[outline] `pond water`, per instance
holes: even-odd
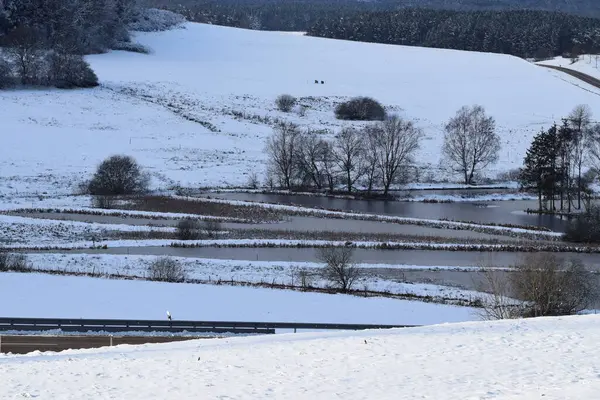
[[[447,266],[458,267],[488,265],[500,267],[509,267],[515,265],[525,254],[518,252],[465,252],[449,251],[356,249],[354,253],[354,260],[359,263],[370,263],[399,265],[436,266]],[[105,250],[94,250],[86,249],[69,251],[72,253],[150,255],[164,255],[182,257],[260,261],[317,262],[316,250],[312,248],[222,248],[212,247],[190,248],[156,247],[116,247]],[[575,258],[583,262],[590,269],[600,271],[600,255],[594,254],[555,253],[558,258],[569,260]]]
[[[281,194],[234,193],[211,193],[210,197],[223,199],[266,202],[307,207],[316,207],[365,213],[429,219],[447,219],[459,221],[471,221],[479,223],[497,223],[538,226],[548,228],[557,231],[565,231],[567,221],[554,216],[544,215],[530,215],[522,212],[528,208],[536,208],[538,203],[534,200],[498,201],[480,202],[432,203],[393,201],[340,199],[316,196]]]

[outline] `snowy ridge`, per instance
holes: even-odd
[[[97,397],[102,393],[118,393],[120,397],[131,399],[197,398],[199,392],[206,398],[254,399],[259,398],[296,399],[412,399],[416,397],[453,400],[476,399],[595,399],[600,388],[596,358],[589,356],[595,349],[600,332],[598,316],[572,317],[454,324],[384,331],[312,333],[206,340],[154,345],[132,346],[20,356],[0,357],[0,369],[3,379],[0,396],[4,398],[45,396],[64,399]]]

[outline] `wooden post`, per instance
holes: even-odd
[[[112,348],[113,344],[113,335],[110,335],[110,345]]]

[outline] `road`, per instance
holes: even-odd
[[[0,335],[0,353],[26,354],[35,351],[51,351],[56,352],[71,349],[84,349],[111,346],[111,336],[87,335],[80,336],[68,335],[53,336],[37,335]],[[162,343],[189,340],[198,339],[203,337],[179,336],[112,336],[112,346],[126,344],[136,345],[150,343]]]
[[[600,89],[600,80],[584,73],[563,67],[553,66],[541,64],[536,64],[546,68],[557,70],[572,76],[590,85]]]

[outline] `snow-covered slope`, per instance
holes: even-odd
[[[203,340],[166,344],[69,351],[58,354],[35,354],[23,356],[0,356],[0,398],[78,399],[118,398],[123,399],[349,399],[449,399],[501,399],[520,400],[597,399],[600,388],[600,365],[595,354],[600,334],[600,318],[595,316],[512,321],[468,323],[378,332],[374,331],[323,334],[315,333]]]
[[[600,107],[600,97],[562,80],[553,73],[518,58],[501,55],[351,42],[189,23],[180,28],[165,32],[135,34],[137,41],[154,51],[148,55],[118,51],[87,57],[103,84],[101,88],[77,91],[37,90],[0,92],[0,112],[2,143],[0,150],[0,193],[42,192],[71,192],[72,184],[86,177],[103,158],[114,153],[130,153],[152,172],[158,187],[171,183],[210,185],[246,184],[248,171],[263,172],[264,141],[276,119],[290,120],[331,134],[344,125],[332,117],[335,103],[350,96],[367,95],[377,98],[393,112],[416,119],[427,135],[418,158],[424,164],[438,165],[443,124],[461,105],[481,103],[497,120],[503,139],[500,160],[490,173],[518,166],[533,135],[570,111],[575,104],[588,103],[593,109]],[[284,114],[274,109],[273,100],[283,92],[303,98],[300,102],[308,107],[306,115]]]

